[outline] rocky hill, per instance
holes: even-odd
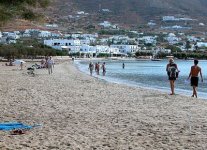
[[[110,21],[113,23],[117,23],[123,26],[135,26],[139,24],[145,23],[151,20],[161,20],[161,16],[171,15],[175,15],[186,16],[198,19],[204,22],[207,20],[207,0],[51,0],[52,2],[50,6],[43,13],[47,15],[46,20],[48,22],[60,24],[61,27],[73,29],[76,28],[81,29],[91,25],[92,24],[94,25],[101,22],[105,20]],[[88,15],[74,18],[71,19],[69,16],[77,16],[77,11],[83,11],[88,13]],[[107,9],[111,12],[103,12],[102,9]]]
[[[61,17],[69,15],[74,12],[80,11],[84,11],[91,14],[88,19],[93,22],[99,22],[104,20],[108,20],[116,23],[123,24],[127,24],[131,25],[146,22],[152,19],[159,19],[163,16],[168,15],[180,15],[192,17],[196,18],[203,17],[207,17],[207,0],[60,0],[53,0],[53,6],[50,8],[54,11],[49,11],[54,15]],[[108,9],[112,12],[108,13],[100,13],[102,9]],[[87,21],[86,17],[83,21]]]

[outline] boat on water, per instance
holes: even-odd
[[[151,61],[162,61],[162,59],[160,59],[152,58]]]

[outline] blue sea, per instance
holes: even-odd
[[[166,71],[166,66],[168,62],[167,60],[157,61],[145,60],[147,61],[133,60],[107,60],[106,63],[106,74],[107,75],[103,76],[100,71],[100,75],[96,75],[95,71],[94,70],[93,76],[103,79],[107,81],[116,83],[125,84],[131,86],[141,87],[158,90],[170,93],[170,88],[168,78]],[[179,71],[180,69],[179,77],[176,81],[176,91],[174,91],[178,94],[187,95],[192,95],[192,88],[190,85],[190,81],[187,81],[191,66],[193,65],[193,60],[176,60],[175,62],[178,66]],[[207,61],[201,60],[200,62],[199,60],[199,65],[202,69],[203,76],[204,78],[204,82],[199,81],[198,94],[199,97],[207,99]],[[90,61],[76,61],[76,64],[79,69],[80,70],[85,73],[89,74],[88,66],[89,62]],[[125,63],[125,69],[121,68],[123,63]],[[100,64],[104,62],[99,60]],[[93,61],[94,65],[97,61]]]

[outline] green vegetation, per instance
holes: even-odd
[[[44,45],[40,43],[36,40],[23,40],[25,41],[20,41],[15,44],[5,45],[0,45],[0,56],[1,56],[9,60],[9,59],[22,58],[36,58],[44,56],[53,56],[57,55],[59,56],[68,55],[67,51],[63,51],[55,50],[50,47]]]
[[[186,49],[189,50],[191,48],[190,41],[186,41]]]
[[[172,54],[173,53],[181,52],[181,49],[178,47],[173,45],[169,45],[165,47],[167,48],[165,49],[170,49]]]
[[[42,15],[34,11],[34,8],[44,8],[48,6],[50,0],[0,0],[0,26],[1,26],[5,23],[13,18],[17,18],[17,17],[29,20],[33,20],[38,18]]]
[[[97,57],[109,57],[110,55],[111,54],[103,53],[99,53]]]
[[[135,55],[136,57],[141,56],[152,56],[153,54],[149,52],[139,52],[139,51],[135,53]]]
[[[183,52],[179,52],[181,53],[173,54],[173,55],[179,59],[186,59],[190,58],[199,59],[207,59],[207,54],[203,52],[187,52],[189,53]]]

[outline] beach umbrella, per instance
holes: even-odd
[[[21,60],[15,60],[13,63],[17,65],[23,63],[27,63],[25,61]]]

